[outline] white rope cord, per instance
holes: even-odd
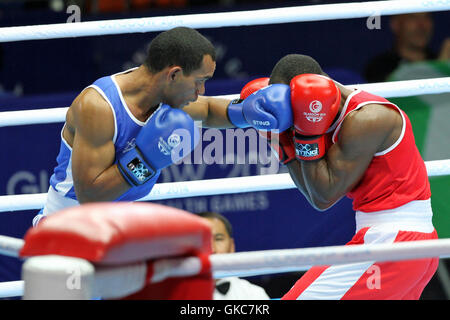
[[[446,11],[450,9],[450,2],[439,0],[397,0],[395,1],[376,1],[357,3],[351,3],[316,5],[232,12],[197,14],[144,18],[110,20],[70,23],[9,27],[0,28],[0,42],[77,37],[151,32],[166,30],[178,26],[188,26],[194,28],[215,28],[233,26],[241,26],[275,24],[308,21],[319,21],[341,19],[362,18],[366,17],[418,12]]]
[[[19,281],[0,282],[0,299],[3,298],[18,297],[23,296],[24,288],[24,282],[21,280],[17,280]]]
[[[435,94],[450,92],[450,77],[414,80],[396,81],[394,86],[392,82],[386,82],[366,84],[353,84],[347,86],[356,87],[361,89],[387,98],[394,97],[400,97],[420,95]],[[42,124],[64,122],[68,107],[63,107],[59,108],[51,108],[31,110],[12,111],[0,112],[0,127],[20,125]],[[226,98],[231,100],[237,98],[238,94],[224,95],[215,96],[218,98]]]
[[[334,246],[307,248],[275,250],[269,250],[249,252],[240,252],[232,254],[218,254],[211,256],[211,259],[214,276],[220,278],[232,276],[244,276],[257,275],[281,272],[301,271],[312,266],[322,265],[343,264],[370,261],[375,261],[379,262],[388,261],[394,261],[432,257],[448,257],[450,254],[450,239],[437,239],[435,240],[427,240],[403,242],[384,244],[374,244],[339,246]]]
[[[263,191],[292,189],[297,188],[288,173],[282,174],[277,174],[243,177],[214,179],[165,183],[156,184],[150,193],[137,201],[152,201],[176,198],[203,196]],[[47,193],[12,195],[0,196],[0,212],[40,209],[44,206],[47,197]],[[450,160],[425,161],[428,176],[437,176],[450,175]]]
[[[271,250],[210,255],[210,259],[214,278],[221,278],[233,276],[243,277],[247,276],[298,271],[304,271],[312,266],[342,264],[370,261],[378,262],[389,261],[395,261],[433,257],[448,257],[450,253],[450,239],[437,239],[433,240],[412,241],[387,244],[373,244],[346,246],[333,246],[295,249]],[[130,292],[132,288],[141,288],[140,281],[145,278],[146,268],[141,264],[103,268],[96,269],[96,279],[95,283],[97,295],[117,297],[119,293],[110,291],[112,287],[121,292]],[[187,276],[194,274],[199,267],[195,257],[190,258],[162,259],[156,263],[160,264],[161,275],[157,281],[160,281],[168,277]],[[23,294],[23,282],[19,281],[0,283],[0,297],[19,296]]]
[[[31,110],[9,111],[5,111],[0,113],[0,127],[9,126],[23,125],[36,124],[44,124],[51,123],[64,122],[68,108],[69,107],[63,107],[61,108],[52,108]]]
[[[18,253],[19,251],[22,247],[24,243],[24,240],[16,238],[0,235],[0,254],[12,257],[19,257]]]

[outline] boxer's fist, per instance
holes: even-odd
[[[244,117],[242,108],[242,104],[243,100],[253,93],[267,86],[269,82],[270,78],[266,77],[258,78],[251,81],[246,84],[242,89],[240,93],[240,97],[234,100],[228,105],[227,112],[228,117],[231,123],[235,126],[241,128],[246,128],[251,126]]]
[[[263,78],[253,83],[251,82],[243,88],[241,95],[245,100],[232,101],[228,107],[228,115],[231,123],[237,127],[243,128],[250,127],[265,131],[277,129],[281,132],[292,126],[292,111],[290,107],[290,91],[289,86],[282,84],[276,84],[267,86],[263,86],[268,81],[267,78]],[[252,94],[248,95],[251,91],[255,91]],[[258,91],[258,86],[262,86]]]
[[[118,167],[124,178],[132,185],[141,185],[150,179],[157,171],[166,167],[188,155],[195,147],[199,140],[199,132],[192,119],[188,114],[179,109],[175,109],[167,105],[162,105],[151,117],[148,122],[139,132],[136,138],[136,147],[121,155],[118,161]]]
[[[294,140],[297,158],[301,160],[316,160],[322,158],[326,152],[324,135],[333,122],[339,110],[341,98],[340,91],[331,79],[323,76],[312,74],[303,74],[293,78],[290,83],[291,95],[291,101],[295,134]]]

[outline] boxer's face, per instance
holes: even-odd
[[[213,76],[215,70],[216,64],[209,55],[205,55],[203,59],[201,67],[187,75],[184,74],[182,69],[178,70],[174,76],[174,80],[171,84],[170,92],[168,96],[168,104],[175,108],[181,108],[192,102],[196,101],[199,95],[203,95],[205,92],[205,82]]]
[[[225,253],[231,253],[235,252],[235,248],[234,241],[228,234],[225,226],[221,220],[214,218],[206,218],[211,225],[212,237],[212,251],[214,254]]]

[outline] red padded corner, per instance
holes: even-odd
[[[102,203],[86,204],[64,210],[49,216],[39,223],[37,227],[29,229],[24,238],[25,243],[20,253],[20,257],[53,254],[83,258],[92,262],[103,264],[120,264],[141,261],[156,258],[202,253],[211,254],[211,233],[209,225],[204,219],[186,211],[158,204],[148,203],[120,203]]]

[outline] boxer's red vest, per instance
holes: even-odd
[[[400,112],[403,119],[403,125],[402,134],[393,146],[382,152],[375,154],[367,169],[359,182],[354,189],[347,193],[348,198],[353,199],[353,209],[356,211],[371,212],[396,208],[414,200],[425,200],[431,197],[430,186],[425,164],[416,146],[411,123],[407,115],[396,105],[383,98],[357,89],[348,97],[335,128],[330,134],[333,143],[338,142],[339,132],[342,124],[348,114],[368,104],[380,104],[388,106]]]

